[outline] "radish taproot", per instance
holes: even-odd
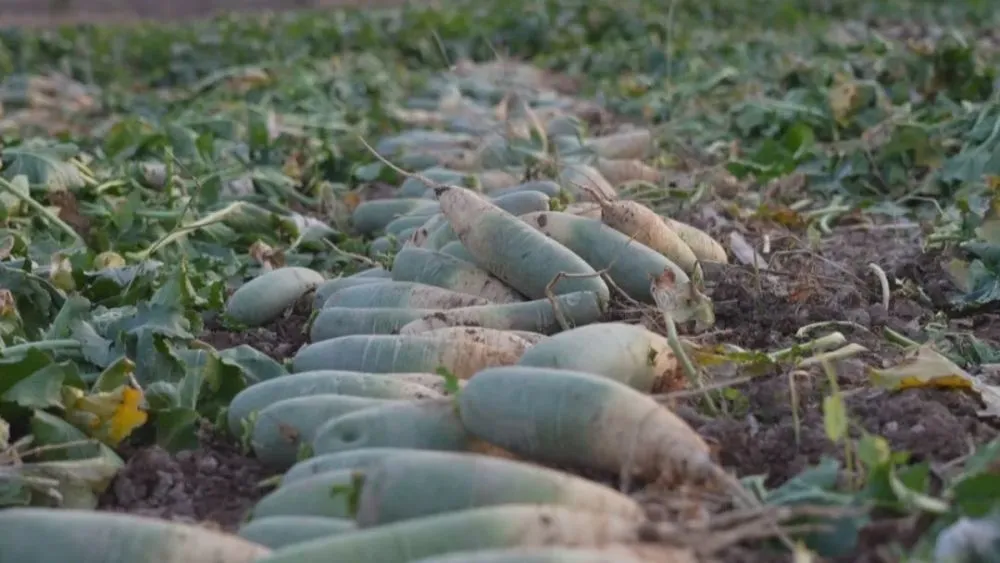
[[[301,447],[311,442],[317,429],[328,421],[338,416],[349,412],[396,401],[391,399],[380,399],[332,394],[322,394],[310,396],[282,399],[258,411],[253,423],[250,443],[258,459],[268,465],[285,468],[289,467],[295,463]]]
[[[383,283],[393,281],[390,279],[381,277],[372,276],[368,277],[346,277],[331,279],[324,282],[316,288],[313,303],[313,308],[317,309],[321,308],[329,297],[340,290],[359,286]]]
[[[476,550],[418,559],[411,563],[698,563],[698,558],[689,550],[662,545],[640,544],[619,544],[589,548],[574,548],[552,547]]]
[[[406,372],[435,372],[442,367],[460,379],[467,379],[485,367],[515,365],[520,356],[511,351],[455,339],[438,339],[417,335],[352,335],[317,342],[303,347],[293,358],[292,363],[294,372],[327,369],[381,373]]]
[[[344,518],[334,518],[318,516],[271,516],[255,519],[243,525],[238,531],[238,535],[247,540],[271,549],[275,549],[314,539],[328,537],[357,530],[357,526],[352,520]]]
[[[664,218],[667,226],[677,234],[692,250],[699,260],[706,262],[728,263],[728,259],[725,248],[707,233],[689,224],[670,218]]]
[[[485,369],[471,379],[457,398],[461,420],[469,432],[488,442],[529,460],[613,472],[630,472],[642,478],[654,480],[661,478],[667,482],[716,480],[721,470],[711,460],[708,444],[682,420],[649,396],[609,378],[577,371],[517,366]]]
[[[280,516],[317,516],[331,518],[353,518],[353,510],[351,493],[358,484],[363,473],[353,469],[344,469],[325,472],[276,489],[263,496],[254,506],[250,514],[250,521]]]
[[[363,308],[392,307],[426,309],[443,309],[490,304],[490,300],[474,295],[462,293],[432,285],[415,282],[391,281],[385,284],[351,287],[332,293],[323,306]]]
[[[646,164],[640,160],[632,159],[618,159],[598,158],[594,163],[595,169],[599,171],[611,185],[617,187],[628,182],[640,181],[658,185],[665,175],[662,171]]]
[[[422,209],[432,209],[436,206],[435,201],[416,197],[401,197],[403,198],[369,200],[361,203],[353,210],[351,220],[355,230],[363,235],[370,236],[382,231],[388,224],[398,217]]]
[[[77,509],[60,509],[33,507],[17,507],[0,510],[0,563],[46,563],[71,560],[78,563],[105,563],[115,561],[147,561],[161,563],[250,563],[270,554],[271,549],[236,536],[198,526],[137,515]]]
[[[525,301],[524,297],[501,280],[473,264],[469,263],[439,252],[410,245],[403,247],[396,255],[392,267],[393,280],[415,282],[436,286],[462,293],[479,296],[495,303],[509,303]]]
[[[380,399],[393,399],[408,400],[440,397],[440,393],[424,386],[401,379],[350,371],[319,370],[295,373],[264,381],[245,388],[233,397],[227,411],[227,421],[229,430],[235,435],[239,434],[243,421],[249,418],[254,413],[284,399],[313,396],[323,394],[332,394]],[[441,377],[431,374],[425,374],[434,377]]]
[[[419,558],[450,553],[493,548],[560,546],[597,546],[638,541],[638,527],[632,520],[604,514],[597,514],[566,507],[541,505],[502,505],[459,511],[413,519],[306,542],[276,550],[270,556],[259,559],[256,563],[315,563],[376,561],[380,563],[408,563]]]
[[[343,336],[354,335],[398,334],[401,328],[414,321],[438,311],[434,309],[419,309],[392,307],[362,308],[334,307],[322,307],[312,322],[309,332],[309,340],[314,343]]]
[[[312,442],[312,450],[316,455],[365,448],[384,447],[463,451],[480,446],[479,442],[466,431],[458,417],[451,399],[397,402],[375,406],[331,419],[316,430]]]
[[[605,224],[665,256],[687,273],[692,273],[699,259],[690,247],[659,215],[641,203],[630,200],[612,200],[602,199],[597,202],[601,205],[602,220]]]
[[[356,522],[361,527],[375,526],[444,512],[496,505],[529,503],[559,505],[597,513],[610,514],[637,521],[644,517],[644,511],[638,503],[614,489],[587,479],[524,462],[472,453],[426,450],[385,457],[365,467],[357,500]]]
[[[588,165],[580,163],[568,163],[560,171],[558,177],[560,184],[577,200],[592,201],[597,197],[610,200],[616,199],[618,195],[613,186],[603,176],[599,171]]]
[[[402,327],[399,334],[416,335],[433,329],[460,326],[474,326],[499,330],[516,330],[547,334],[551,334],[561,330],[560,317],[571,326],[585,325],[598,321],[603,315],[602,304],[595,293],[587,291],[560,294],[551,300],[544,298],[525,302],[467,307],[431,313]]]
[[[378,463],[385,459],[393,456],[410,454],[417,451],[425,451],[410,448],[372,447],[321,454],[301,461],[289,468],[281,478],[280,486],[283,487],[306,478],[325,472],[348,469],[356,470],[365,468]]]
[[[262,274],[238,288],[227,300],[225,314],[241,324],[257,327],[274,319],[310,291],[326,281],[321,274],[311,269],[302,267],[282,267]]]
[[[493,329],[479,327],[455,326],[428,330],[417,334],[431,338],[443,338],[448,339],[455,338],[474,342],[496,348],[510,349],[520,356],[535,343],[528,338],[538,341],[545,335],[529,333],[518,331]]]
[[[520,216],[523,221],[570,249],[597,270],[605,270],[614,283],[631,298],[650,304],[655,304],[650,288],[651,277],[662,274],[666,268],[673,271],[676,279],[681,282],[688,281],[688,276],[680,267],[658,252],[595,219],[591,219],[560,212],[538,212]]]
[[[684,375],[677,359],[671,349],[667,339],[641,326],[622,323],[597,323],[576,328],[556,334],[533,346],[521,356],[518,365],[528,367],[565,369],[585,372],[611,378],[643,392],[655,392],[674,387],[683,380]]]
[[[497,207],[469,190],[452,187],[437,187],[435,191],[444,213],[465,247],[496,277],[520,293],[532,299],[547,298],[549,286],[561,272],[572,276],[557,281],[550,290],[556,295],[580,291],[594,292],[603,304],[609,300],[609,289],[591,266],[570,250],[529,226],[515,216]]]

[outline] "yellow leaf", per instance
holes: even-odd
[[[123,400],[115,412],[111,420],[108,435],[113,444],[117,444],[130,435],[132,431],[141,426],[148,420],[148,414],[140,408],[143,398],[143,394],[141,390],[126,386],[123,393]]]
[[[895,390],[922,387],[929,387],[971,389],[977,384],[976,379],[928,344],[924,344],[908,354],[901,363],[894,367],[882,370],[876,369],[871,370],[872,381],[877,385]]]
[[[832,88],[829,93],[829,102],[831,110],[835,119],[838,123],[845,124],[857,108],[860,98],[859,90],[856,84],[849,82],[844,82]]]

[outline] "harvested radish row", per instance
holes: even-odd
[[[532,299],[545,299],[551,282],[557,281],[550,291],[555,294],[589,291],[595,293],[603,304],[609,300],[609,289],[590,265],[570,250],[529,226],[515,216],[498,208],[470,190],[451,187],[440,187],[435,190],[442,209],[463,244],[492,274],[512,288]],[[576,276],[556,281],[560,273]]]
[[[370,236],[382,230],[397,217],[422,209],[432,209],[436,207],[435,201],[421,198],[409,198],[405,198],[370,200],[360,203],[353,211],[351,219],[354,227],[360,234]]]
[[[395,257],[392,268],[393,280],[415,282],[441,287],[458,292],[482,297],[494,303],[509,303],[525,301],[524,297],[499,279],[472,264],[438,252],[413,246],[405,246]]]
[[[518,362],[518,366],[575,370],[608,377],[643,392],[655,392],[675,385],[684,375],[667,339],[641,326],[618,323],[599,323],[580,327],[554,335],[527,350]]]
[[[443,309],[479,305],[486,305],[490,303],[487,299],[473,295],[458,292],[431,285],[414,282],[391,281],[390,283],[349,288],[332,293],[323,306],[363,308],[390,307],[397,307],[431,309]]]
[[[386,235],[395,235],[398,239],[401,233],[409,229],[414,229],[419,227],[426,223],[430,218],[438,212],[437,210],[429,211],[421,209],[419,214],[409,214],[400,216],[385,226],[384,230]]]
[[[602,305],[597,295],[591,292],[575,292],[558,295],[552,300],[544,298],[527,302],[467,307],[431,313],[423,316],[400,329],[400,334],[413,335],[421,334],[434,329],[458,326],[473,326],[508,331],[520,330],[546,334],[558,332],[561,328],[560,317],[571,326],[585,325],[599,320],[603,314]]]
[[[59,509],[28,507],[19,507],[0,510],[0,563],[48,563],[60,561],[73,561],[79,563],[98,563],[140,561],[163,563],[250,563],[271,554],[271,549],[239,537],[202,527],[136,515],[75,509]]]
[[[354,470],[362,470],[390,457],[409,454],[420,450],[409,448],[374,447],[357,449],[318,455],[301,461],[292,466],[282,477],[280,486],[283,487],[318,474],[333,471],[349,469]]]
[[[324,277],[319,273],[308,268],[298,267],[286,267],[269,271],[244,284],[229,297],[226,306],[226,314],[237,322],[250,326],[259,326],[273,320],[304,295],[324,282]]]
[[[301,397],[295,397],[278,401],[260,410],[254,420],[251,437],[251,444],[256,455],[263,463],[273,466],[288,468],[295,463],[301,446],[309,444],[312,440],[316,430],[329,420],[346,413],[395,401],[388,399],[379,399],[330,394]]]
[[[260,382],[244,389],[233,398],[228,407],[227,420],[229,431],[238,436],[243,422],[253,414],[281,400],[298,397],[307,397],[325,394],[331,394],[381,399],[404,399],[408,400],[440,397],[440,393],[416,383],[374,374],[346,371],[320,370],[292,374]],[[432,374],[425,374],[432,377],[441,378]]]
[[[597,270],[605,270],[614,283],[631,298],[651,304],[655,303],[650,290],[650,277],[661,275],[665,269],[671,270],[678,281],[688,281],[688,276],[680,267],[658,252],[595,219],[591,219],[560,212],[542,212],[523,215],[521,219],[574,252]]]
[[[339,337],[353,335],[398,334],[401,328],[414,321],[439,311],[435,309],[418,309],[391,307],[369,308],[353,308],[330,306],[324,306],[313,320],[309,334],[309,340],[313,343]]]
[[[559,546],[597,546],[638,541],[638,527],[635,522],[611,515],[597,514],[566,507],[539,505],[502,505],[453,512],[413,519],[306,542],[274,551],[271,556],[260,559],[257,563],[315,563],[376,561],[380,563],[407,563],[425,557],[450,553],[496,548]]]
[[[715,480],[721,471],[710,458],[708,444],[682,420],[650,397],[610,378],[575,371],[517,366],[485,369],[472,378],[457,399],[462,422],[471,433],[484,440],[529,460],[613,472],[628,470],[642,478],[654,480],[660,478],[668,482]]]
[[[258,518],[242,526],[238,531],[238,535],[247,540],[269,548],[275,549],[304,542],[313,539],[328,537],[356,530],[357,526],[352,520],[344,518],[332,518],[316,516],[272,516],[263,518]]]
[[[377,373],[412,372],[435,372],[442,367],[460,379],[468,379],[478,371],[487,367],[516,364],[520,356],[514,351],[496,348],[462,340],[437,339],[418,335],[352,335],[322,341],[307,345],[297,353],[292,362],[294,372],[328,369]]]
[[[584,142],[584,146],[592,150],[601,157],[609,159],[641,159],[648,156],[653,145],[653,140],[651,131],[647,129],[633,129],[633,130],[597,137],[588,138]]]
[[[458,240],[454,240],[442,246],[439,250],[442,253],[473,264],[478,265],[476,257]]]
[[[468,434],[458,417],[452,400],[440,400],[397,402],[361,410],[331,419],[316,430],[312,443],[312,452],[322,454],[366,448],[384,447],[462,451],[470,450],[476,447],[478,441]]]
[[[450,511],[505,504],[530,503],[560,505],[597,513],[614,515],[638,521],[645,517],[642,507],[627,496],[613,489],[586,479],[524,462],[476,454],[441,451],[414,451],[404,455],[389,456],[364,468],[360,493],[357,498],[356,522],[361,527],[375,526]]]
[[[368,277],[355,277],[337,278],[328,280],[317,287],[313,304],[313,308],[317,309],[321,308],[329,297],[340,290],[358,286],[377,284],[390,282],[391,279],[381,277],[372,276]]]
[[[657,545],[632,544],[634,545],[617,545],[589,548],[565,548],[553,547],[477,550],[419,559],[411,563],[697,563],[698,559],[688,550]]]

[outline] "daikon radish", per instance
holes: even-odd
[[[577,371],[516,366],[483,370],[470,380],[457,399],[462,422],[471,433],[488,442],[527,459],[543,463],[587,468],[612,472],[629,471],[643,478],[654,480],[660,478],[671,484],[686,480],[701,482],[719,479],[721,470],[712,461],[707,443],[681,419],[647,395],[609,378]]]
[[[620,289],[633,299],[651,304],[656,304],[650,289],[650,280],[655,276],[661,275],[665,269],[671,269],[678,281],[688,281],[688,276],[680,267],[658,252],[595,219],[590,219],[560,212],[541,212],[522,215],[522,220],[576,253],[596,270],[607,270],[607,274]]]
[[[362,474],[350,469],[326,472],[283,486],[268,493],[256,503],[251,512],[251,522],[256,520],[282,516],[305,516],[348,519],[353,518],[350,494],[345,493],[355,486],[357,477]]]
[[[608,377],[643,392],[656,392],[676,386],[684,377],[683,371],[665,338],[641,326],[622,323],[598,323],[580,327],[551,336],[527,350],[518,362],[518,366],[575,370]]]
[[[596,192],[602,198],[610,200],[616,199],[618,195],[613,186],[603,176],[599,171],[588,165],[580,163],[568,163],[560,170],[559,181],[563,188],[572,194],[576,200],[592,201],[595,197],[592,192]]]
[[[647,129],[634,129],[632,130],[603,136],[587,138],[584,142],[584,146],[590,149],[601,157],[609,159],[643,159],[649,155],[653,146],[653,140],[651,131]]]
[[[662,181],[664,176],[663,172],[636,159],[616,159],[598,158],[594,163],[595,169],[599,171],[611,185],[617,187],[627,182],[640,181],[656,184]]]
[[[581,291],[590,291],[596,294],[603,304],[609,300],[609,292],[605,283],[585,261],[568,249],[467,189],[449,187],[440,187],[435,189],[442,210],[465,247],[496,277],[530,299],[541,299],[547,297],[546,290],[560,272],[578,276],[561,279],[550,289],[555,295]]]
[[[524,462],[476,454],[440,451],[414,451],[405,455],[392,455],[365,467],[355,518],[360,527],[369,527],[451,511],[505,504],[532,503],[558,505],[640,521],[645,516],[642,507],[629,497],[611,488],[586,479]]]
[[[328,537],[357,530],[357,526],[352,520],[343,518],[332,518],[316,516],[271,516],[254,520],[242,526],[238,531],[238,535],[247,540],[272,549],[276,549],[314,539]]]
[[[250,326],[259,326],[276,318],[286,309],[307,293],[325,281],[321,274],[308,268],[300,267],[285,267],[269,271],[244,284],[231,295],[226,304],[226,314],[237,322]]]
[[[358,411],[332,419],[318,429],[312,441],[312,451],[318,455],[364,448],[405,448],[460,451],[470,450],[479,446],[479,441],[471,437],[461,424],[451,399],[400,402]]]
[[[640,203],[629,200],[601,200],[600,204],[602,209],[602,221],[609,226],[634,239],[644,245],[664,255],[687,273],[693,272],[698,260],[693,251],[676,232],[669,227],[659,215]]]
[[[509,349],[520,356],[533,345],[520,331],[502,330],[478,327],[456,326],[429,330],[417,334],[431,338],[462,339],[497,348]],[[544,335],[536,334],[539,339],[544,338]]]
[[[231,400],[227,410],[227,422],[229,430],[235,435],[239,435],[243,421],[256,412],[284,399],[330,394],[364,397],[376,399],[419,399],[441,397],[440,393],[424,386],[401,379],[392,378],[379,375],[348,371],[319,370],[292,374],[260,382],[244,389]],[[434,377],[441,378],[432,374],[425,374]]]
[[[260,559],[257,563],[311,563],[354,562],[407,563],[420,558],[449,553],[495,548],[559,546],[600,546],[638,541],[638,526],[630,520],[610,515],[592,513],[573,508],[541,505],[502,505],[453,512],[409,520],[298,544],[277,550],[271,556]]]
[[[392,279],[372,276],[370,277],[355,277],[337,278],[328,280],[317,287],[314,295],[313,308],[320,309],[329,297],[339,290],[358,286],[390,282]]]
[[[30,507],[18,507],[0,510],[0,563],[48,563],[70,561],[77,563],[128,563],[140,561],[163,563],[251,563],[270,554],[270,549],[239,537],[199,526],[128,514],[74,509],[57,509]]]
[[[724,247],[708,234],[694,226],[669,218],[664,218],[667,226],[677,234],[692,250],[699,260],[706,262],[728,263],[728,258]]]
[[[318,474],[333,471],[349,469],[353,470],[364,469],[392,456],[409,454],[413,452],[424,451],[409,448],[374,447],[349,450],[317,455],[299,462],[293,466],[282,476],[280,486],[283,487]]]
[[[517,330],[548,334],[555,333],[562,329],[559,320],[559,313],[570,327],[589,324],[600,319],[603,313],[602,306],[596,294],[586,291],[557,295],[554,300],[542,299],[520,303],[467,307],[431,313],[402,327],[399,333],[409,335],[416,335],[433,329],[460,326],[474,326],[499,330]]]
[[[509,303],[525,301],[523,297],[515,290],[496,277],[472,264],[438,252],[412,246],[406,246],[395,255],[392,271],[393,280],[415,282],[436,286],[467,294],[479,296],[495,303]]]
[[[390,307],[424,309],[447,309],[478,305],[486,305],[490,303],[487,299],[474,295],[466,294],[431,285],[414,282],[391,281],[385,284],[362,286],[343,289],[330,295],[324,306],[359,308],[371,308]]]
[[[394,199],[382,199],[365,201],[361,203],[353,210],[351,219],[354,229],[363,235],[370,236],[381,231],[391,222],[398,217],[423,209],[432,208],[436,206],[434,201],[417,197],[403,197]]]
[[[257,457],[265,464],[277,467],[288,468],[296,462],[301,446],[311,442],[317,429],[329,420],[339,415],[392,401],[388,399],[380,399],[330,394],[296,397],[280,400],[260,410],[255,419],[251,436],[251,445]]]
[[[689,550],[661,545],[634,544],[630,545],[616,545],[588,548],[569,548],[553,547],[477,550],[419,559],[412,563],[698,563],[698,558]]]
[[[495,348],[469,341],[430,338],[417,335],[352,335],[326,340],[308,345],[301,349],[293,359],[293,372],[323,369],[330,369],[379,373],[406,372],[434,372],[443,367],[460,379],[467,379],[480,370],[491,366],[514,365],[520,356],[508,350]]]

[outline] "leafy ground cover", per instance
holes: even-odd
[[[359,202],[388,195],[404,180],[362,146],[414,126],[414,97],[435,88],[459,61],[516,57],[545,70],[545,84],[586,104],[578,109],[594,135],[628,123],[653,130],[660,150],[645,161],[660,171],[652,185],[628,185],[621,193],[710,233],[728,249],[729,265],[706,264],[703,288],[714,304],[715,324],[706,331],[681,330],[701,379],[664,400],[713,446],[720,462],[769,504],[821,504],[862,509],[825,533],[794,534],[820,556],[841,561],[929,561],[940,532],[964,517],[998,525],[998,359],[1000,128],[998,13],[986,3],[851,2],[828,6],[766,1],[747,9],[718,3],[618,4],[526,1],[518,10],[485,3],[428,8],[224,18],[180,26],[87,27],[0,31],[0,154],[2,353],[0,360],[0,498],[4,504],[52,504],[149,514],[234,528],[265,490],[256,485],[272,473],[218,429],[228,401],[246,386],[287,372],[286,362],[307,342],[312,303],[308,297],[263,327],[238,326],[222,314],[227,297],[248,279],[279,266],[306,266],[332,278],[391,262],[391,256],[369,253],[371,241],[352,235],[351,212]],[[747,539],[718,554],[725,561],[791,560],[780,543]],[[648,315],[645,309],[618,312],[635,320]]]

